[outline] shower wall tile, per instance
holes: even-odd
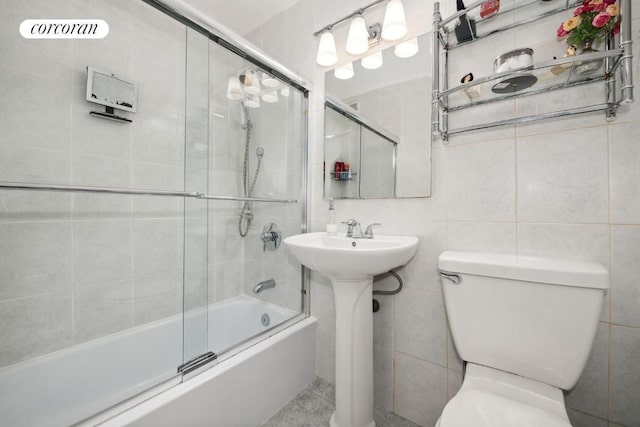
[[[446,403],[447,377],[446,368],[423,361],[399,352],[395,352],[395,379],[394,412],[401,416],[424,426],[430,426],[435,425]]]
[[[100,284],[126,279],[132,277],[132,225],[130,221],[121,221],[105,221],[97,222],[91,221],[74,223],[73,230],[73,243],[74,283],[76,287]]]
[[[182,249],[183,243],[182,220],[164,219],[149,219],[147,220],[134,220],[133,225],[133,278],[181,269],[182,264]]]
[[[209,275],[209,302],[215,302],[220,301],[240,295],[244,292],[245,268],[243,260],[239,259],[231,261],[214,263],[210,268],[212,269]]]
[[[71,169],[69,152],[26,147],[17,145],[0,144],[0,177],[3,181],[12,182],[47,183],[54,184],[69,184],[71,180]]]
[[[395,350],[444,367],[447,365],[446,322],[442,294],[438,293],[422,291],[405,288],[395,296],[394,317],[394,345]]]
[[[633,426],[640,425],[640,408],[637,403],[637,397],[640,393],[640,371],[637,366],[640,355],[640,329],[611,325],[611,346],[610,403],[609,420],[625,426]]]
[[[183,308],[183,273],[181,269],[156,273],[145,276],[133,278],[133,325],[139,325],[158,320],[181,313]]]
[[[638,135],[640,131],[640,121],[615,124],[609,127],[610,147],[610,153],[611,223],[640,224],[640,171],[637,165],[637,160],[640,156],[640,148],[634,139],[626,136],[631,135]]]
[[[640,289],[639,285],[640,269],[640,225],[612,225],[611,230],[611,267],[610,271],[611,277],[610,293],[611,305],[611,322],[629,326],[640,327]]]
[[[72,253],[71,224],[66,222],[28,222],[26,223],[8,223],[0,224],[0,301],[14,298],[18,298],[70,289],[72,281]]]
[[[71,291],[52,293],[0,302],[0,322],[3,326],[0,330],[0,340],[3,344],[0,348],[0,367],[12,364],[67,347],[72,344],[72,300]]]
[[[73,168],[73,184],[83,186],[126,188],[131,188],[131,160],[125,159],[79,154],[74,154],[72,166]]]
[[[603,127],[524,137],[519,138],[517,145],[518,193],[518,221],[543,222],[605,223],[609,221],[608,202],[608,159],[607,129]]]
[[[2,191],[0,194],[0,223],[13,221],[20,222],[28,222],[64,220],[71,220],[71,205],[72,197],[70,194],[58,193],[51,193],[27,191]]]
[[[132,283],[130,279],[124,281],[75,289],[73,298],[74,310],[73,320],[74,324],[74,344],[79,343],[114,333],[129,328],[133,325],[132,318]]]
[[[95,220],[118,219],[128,219],[132,217],[132,201],[134,196],[124,195],[100,194],[76,193],[71,195],[73,202],[73,216],[74,220]]]
[[[174,112],[162,109],[148,108],[135,117],[137,126],[133,129],[132,159],[144,162],[158,163],[176,166],[182,168],[184,164],[185,140],[185,120],[184,111]]]
[[[72,122],[72,130],[73,152],[79,154],[85,154],[97,156],[112,157],[123,159],[131,159],[132,128],[112,121],[99,119],[90,115],[89,112],[97,110],[97,106],[84,102],[73,109]],[[86,89],[86,77],[84,71],[78,73],[79,86],[76,91],[84,95]]]

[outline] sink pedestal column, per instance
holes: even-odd
[[[373,416],[373,334],[372,291],[373,276],[359,279],[346,280],[332,278],[336,315],[336,410],[331,417],[330,427],[375,427]]]

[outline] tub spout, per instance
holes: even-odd
[[[274,279],[268,279],[257,284],[253,289],[253,293],[258,293],[266,289],[273,288],[277,285]]]

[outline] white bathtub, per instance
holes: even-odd
[[[163,382],[168,390],[137,407],[138,412],[123,414],[124,418],[111,421],[112,425],[121,425],[131,422],[143,422],[162,407],[158,402],[170,392],[174,402],[180,401],[175,392],[193,397],[192,388],[201,383],[206,375],[207,381],[214,381],[216,374],[229,371],[250,359],[258,346],[254,346],[232,357],[229,352],[221,357],[222,361],[211,369],[183,383],[176,375],[176,369],[183,361],[183,327],[182,314],[174,317],[119,333],[21,363],[0,369],[0,426],[67,426],[81,421],[101,411]],[[190,328],[184,336],[186,349],[199,345],[205,349],[204,336],[208,336],[208,349],[218,353],[245,341],[244,348],[263,337],[248,340],[296,314],[292,311],[244,296],[240,296],[210,306],[208,310],[208,333],[205,335],[205,323],[198,320],[204,313],[190,313],[185,316],[185,325]],[[304,342],[310,349],[314,346],[315,324],[314,319],[306,319],[260,342],[260,351],[280,354],[284,348],[296,352],[289,342]],[[303,378],[301,388],[311,379],[314,370],[313,351],[309,355],[306,349],[304,357],[309,359],[310,367],[303,366],[296,374]],[[114,414],[108,411],[100,417],[89,419],[88,424],[94,424]],[[272,320],[268,328],[261,324],[261,315],[267,312]],[[163,390],[157,388],[147,393],[148,397]],[[223,391],[218,398],[224,400],[229,396]],[[294,378],[291,383],[297,388],[298,381]],[[264,374],[271,375],[268,367]],[[190,425],[183,420],[180,425]],[[147,409],[143,416],[141,408]]]

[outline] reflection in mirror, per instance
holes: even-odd
[[[398,138],[389,132],[361,119],[356,111],[337,101],[328,99],[325,108],[325,197],[338,198],[392,198],[395,194],[395,156]]]
[[[428,197],[431,193],[430,159],[431,155],[431,94],[432,72],[430,47],[431,32],[418,37],[418,54],[407,58],[396,57],[393,46],[382,51],[383,65],[376,69],[364,69],[359,60],[353,63],[354,77],[348,80],[337,80],[332,69],[325,73],[325,91],[327,96],[349,106],[361,120],[372,124],[372,129],[383,129],[397,137],[397,150],[386,148],[387,164],[395,164],[395,170],[391,170],[393,177],[381,176],[375,165],[373,171],[367,172],[368,151],[370,146],[375,150],[382,150],[383,145],[368,142],[361,146],[362,152],[356,163],[361,163],[358,170],[353,169],[352,158],[348,158],[352,179],[342,187],[340,196],[334,181],[336,171],[332,169],[335,156],[339,152],[338,141],[330,141],[340,132],[331,130],[338,124],[335,112],[325,108],[325,197],[347,198]],[[353,148],[344,148],[344,152],[352,153]],[[356,137],[352,135],[349,140],[351,145]],[[378,159],[377,153],[373,158]]]

